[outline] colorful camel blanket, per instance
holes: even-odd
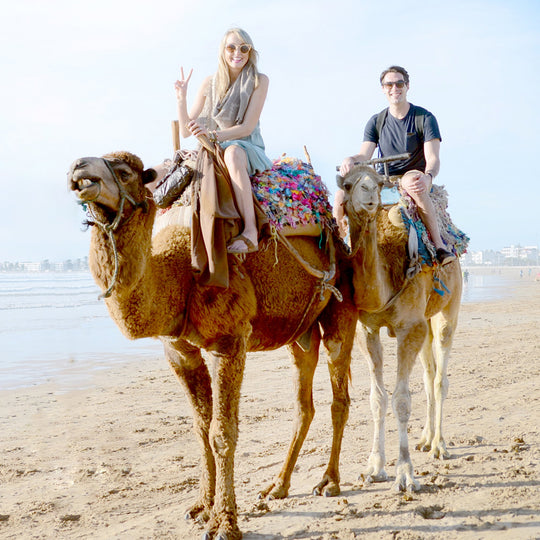
[[[466,252],[470,239],[465,233],[455,226],[447,210],[448,204],[448,194],[444,186],[433,184],[430,196],[435,207],[441,237],[446,245],[455,255],[459,256]],[[421,219],[416,205],[412,198],[406,193],[402,193],[399,203],[399,207],[403,221],[407,228],[411,231],[411,226],[413,226],[418,238],[418,254],[422,264],[432,266],[436,258],[436,249],[432,241],[426,228]]]
[[[265,212],[271,224],[280,232],[285,226],[295,229],[304,225],[318,224],[322,228],[332,228],[335,224],[332,215],[332,208],[329,202],[329,192],[319,176],[315,174],[312,166],[296,158],[282,157],[273,162],[272,168],[251,177],[253,192],[261,207]]]

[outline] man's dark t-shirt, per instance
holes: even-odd
[[[411,153],[411,159],[399,161],[388,163],[389,175],[401,175],[410,170],[425,171],[426,163],[423,146],[424,142],[436,139],[442,140],[436,118],[432,113],[410,103],[410,108],[404,119],[397,119],[388,113],[380,134],[380,141],[376,129],[377,114],[371,117],[366,125],[364,133],[364,140],[378,144],[381,158],[383,157],[405,153]],[[416,132],[415,121],[415,110],[423,110],[425,114],[424,129],[423,137]],[[379,172],[382,172],[382,166],[380,166]]]

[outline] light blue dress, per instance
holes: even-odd
[[[249,136],[239,139],[226,141],[219,144],[224,149],[232,145],[236,145],[244,149],[247,158],[248,166],[248,175],[252,176],[258,172],[262,172],[272,167],[272,161],[266,156],[264,142],[261,134],[259,122],[253,131]]]

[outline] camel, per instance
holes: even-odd
[[[277,477],[261,493],[262,497],[278,498],[287,497],[292,471],[313,417],[312,382],[321,340],[326,348],[333,395],[332,410],[333,438],[330,458],[322,480],[313,490],[318,494],[339,495],[339,456],[342,437],[349,410],[348,379],[357,315],[352,299],[352,288],[336,276],[323,280],[309,273],[281,243],[241,258],[229,254],[229,288],[201,286],[191,270],[190,230],[177,226],[167,226],[151,239],[156,208],[145,185],[155,179],[155,170],[144,168],[141,159],[129,152],[116,152],[103,156],[77,159],[68,172],[68,187],[87,205],[95,224],[92,228],[89,262],[91,272],[100,289],[107,290],[105,303],[111,316],[127,338],[157,337],[162,341],[166,358],[184,389],[192,408],[195,434],[202,448],[199,498],[185,516],[207,523],[204,538],[235,540],[243,536],[238,526],[234,482],[234,456],[237,442],[240,391],[247,352],[289,347],[295,369],[296,415],[292,438],[286,459]],[[318,247],[318,238],[290,237],[290,242],[306,262],[317,268],[329,268],[329,254]],[[344,301],[337,301],[331,290],[338,286]]]
[[[371,167],[360,165],[351,170],[344,178],[337,176],[338,185],[345,193],[344,203],[349,222],[353,273],[354,301],[359,311],[362,344],[367,354],[371,380],[370,401],[374,424],[373,444],[364,478],[367,482],[388,480],[385,469],[384,424],[388,400],[383,380],[383,354],[380,338],[380,328],[387,327],[389,336],[397,338],[397,378],[392,400],[393,410],[398,422],[399,451],[393,488],[398,491],[419,489],[420,485],[415,478],[409,450],[407,427],[411,409],[411,399],[409,391],[409,377],[418,353],[424,366],[424,384],[427,397],[427,417],[418,448],[430,452],[433,457],[444,459],[449,457],[442,431],[443,415],[443,403],[448,391],[447,366],[460,308],[462,283],[460,266],[458,259],[445,266],[425,266],[414,276],[407,278],[408,261],[406,252],[408,235],[396,207],[389,210],[381,206],[380,195],[383,179]]]

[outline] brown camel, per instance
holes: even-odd
[[[411,279],[406,278],[408,263],[406,251],[408,235],[401,219],[395,219],[396,214],[382,207],[380,201],[380,191],[383,180],[371,167],[357,166],[344,178],[338,177],[338,183],[345,193],[345,207],[349,222],[353,265],[354,301],[359,310],[363,344],[367,352],[371,381],[370,399],[374,423],[374,440],[365,477],[367,481],[386,481],[384,442],[384,423],[388,399],[383,380],[383,354],[379,334],[381,327],[387,327],[389,335],[397,338],[397,382],[392,398],[393,409],[398,422],[399,450],[394,487],[397,491],[420,489],[414,475],[409,450],[407,428],[411,407],[409,388],[409,377],[415,360],[419,352],[424,368],[424,381],[427,398],[427,419],[418,448],[431,453],[434,457],[447,458],[448,454],[442,432],[442,410],[448,387],[447,366],[460,306],[462,282],[460,266],[457,260],[443,267],[425,267]],[[434,289],[444,290],[441,281],[447,289],[442,296]]]
[[[72,164],[68,177],[69,186],[88,207],[95,223],[92,232],[89,265],[96,283],[110,294],[106,301],[110,315],[128,338],[157,337],[163,342],[166,357],[184,388],[193,410],[194,430],[202,449],[199,498],[187,516],[207,522],[205,537],[235,540],[243,536],[238,528],[234,486],[234,456],[238,433],[238,409],[246,352],[276,349],[287,344],[295,367],[296,415],[293,437],[285,462],[279,474],[261,495],[279,498],[287,496],[292,471],[313,417],[312,382],[321,339],[328,352],[333,398],[332,408],[333,440],[330,459],[322,480],[315,488],[316,493],[331,495],[339,494],[339,452],[349,407],[348,378],[357,314],[346,281],[342,287],[336,277],[326,283],[307,272],[280,242],[277,246],[278,265],[274,265],[276,253],[273,248],[248,255],[243,262],[233,255],[229,256],[230,276],[228,289],[199,285],[192,273],[189,230],[174,226],[165,227],[152,240],[152,229],[156,209],[144,184],[154,180],[155,170],[145,170],[139,158],[125,151],[98,158],[80,158]],[[289,240],[308,264],[320,269],[329,267],[329,255],[318,247],[318,238],[296,237]],[[345,300],[337,302],[327,284],[339,286]],[[201,354],[203,348],[211,357],[206,361]]]

